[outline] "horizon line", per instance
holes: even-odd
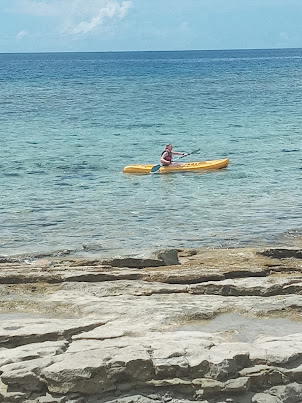
[[[111,50],[103,51],[88,51],[90,50],[82,51],[37,51],[15,52],[0,52],[0,54],[40,54],[63,53],[136,53],[169,52],[212,52],[235,51],[242,51],[277,50],[295,50],[302,49],[302,47],[277,47],[275,48],[240,48],[218,49],[195,49],[163,50],[119,50],[109,51]]]

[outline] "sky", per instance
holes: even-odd
[[[0,0],[0,53],[37,52],[96,52],[119,51],[193,50],[242,49],[302,48],[302,0]]]

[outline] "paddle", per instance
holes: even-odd
[[[161,166],[161,164],[160,164],[153,166],[150,171],[150,173],[156,173],[158,170],[159,172],[159,170]],[[193,151],[189,153],[188,153],[185,155],[178,157],[181,158],[182,158],[186,156],[198,153],[201,150],[199,149]]]
[[[161,165],[159,164],[154,166],[153,166],[150,171],[150,173],[154,173],[158,171],[160,169]]]
[[[186,157],[186,156],[198,153],[200,150],[201,149],[198,149],[193,151],[190,153],[186,153],[188,154],[178,157],[181,158]]]

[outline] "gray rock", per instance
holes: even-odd
[[[302,385],[297,383],[293,383],[285,385],[275,386],[269,389],[267,392],[272,395],[277,397],[279,399],[280,403],[301,403],[302,397]]]
[[[55,397],[51,395],[48,393],[47,392],[45,396],[40,396],[37,398],[28,398],[25,403],[64,403],[68,401],[68,402],[69,403],[80,403],[80,399],[68,399],[65,397]],[[82,403],[84,403],[83,400]]]
[[[178,265],[179,265],[178,252],[178,250],[176,249],[170,249],[166,250],[162,250],[158,251],[155,255],[155,258],[163,262],[165,266]]]
[[[279,399],[275,396],[269,395],[271,394],[263,393],[258,393],[254,395],[252,399],[252,403],[281,403]]]
[[[222,381],[228,379],[229,377],[232,378],[238,374],[241,369],[250,365],[249,353],[247,344],[242,343],[223,343],[212,347],[209,353],[209,371],[206,375],[208,377]]]
[[[262,363],[266,363],[272,365],[288,364],[293,361],[299,358],[302,358],[302,332],[301,334],[297,334],[279,337],[261,337],[256,340],[253,344],[254,347],[251,353],[251,359],[255,362]]]
[[[202,379],[193,379],[192,384],[196,387],[200,388],[200,391],[199,396],[202,396],[203,398],[207,398],[212,396],[219,395],[224,388],[224,383],[220,382],[216,380],[204,378],[200,378]]]
[[[131,257],[126,257],[116,258],[108,260],[103,260],[102,263],[104,265],[110,265],[108,266],[123,268],[121,267],[136,268],[140,269],[147,267],[155,267],[175,265],[179,264],[178,255],[178,251],[175,249],[171,249],[167,250],[162,250],[155,253],[149,258]]]
[[[302,259],[302,250],[297,248],[272,248],[270,249],[264,250],[260,252],[262,255],[267,256],[273,258],[282,259],[289,258]]]
[[[248,389],[249,391],[250,383],[250,378],[248,377],[238,377],[240,378],[230,379],[231,380],[225,382],[223,390],[226,392],[227,392],[235,394],[244,394]]]
[[[11,392],[1,393],[0,391],[0,402],[11,403],[18,403],[16,402],[24,403],[26,400],[26,394],[21,392]]]
[[[108,265],[113,267],[124,268],[122,267],[131,268],[139,268],[137,269],[148,267],[159,267],[164,265],[162,260],[154,259],[135,258],[133,257],[125,257],[123,258],[115,258],[110,260],[106,260],[102,261],[103,266],[104,265]]]
[[[24,346],[20,346],[13,349],[0,349],[0,368],[7,364],[14,363],[27,360],[31,360],[48,356],[54,356],[58,354],[62,354],[66,349],[68,345],[68,341],[48,342],[47,341],[43,343],[39,343],[29,344]]]
[[[15,347],[32,343],[40,343],[46,341],[56,341],[65,338],[67,339],[80,332],[90,330],[96,327],[103,325],[105,321],[89,319],[43,319],[27,319],[26,321],[12,320],[0,324],[0,346],[7,347]]]
[[[53,358],[40,358],[31,360],[4,365],[1,369],[2,373],[1,378],[4,383],[8,385],[8,391],[20,392],[29,391],[35,391],[39,392],[43,390],[45,383],[41,379],[39,375],[42,368],[49,366],[53,362]]]

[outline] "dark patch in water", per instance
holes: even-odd
[[[4,176],[13,177],[19,177],[22,176],[18,173],[4,173]]]
[[[11,101],[1,101],[0,104],[5,105],[12,104],[15,102]],[[4,81],[5,80],[0,80],[0,81]]]
[[[134,158],[133,155],[128,155],[122,154],[118,156],[124,159],[133,159]]]
[[[41,171],[28,171],[27,174],[29,175],[44,174],[47,172],[43,170],[39,170]]]
[[[142,129],[148,128],[152,128],[161,127],[164,125],[159,123],[154,124],[150,123],[151,124],[145,123],[136,123],[138,124],[134,124],[126,125],[125,128],[127,129],[144,128]]]
[[[72,186],[72,184],[64,182],[59,182],[61,183],[55,183],[56,186],[64,187],[65,186]]]
[[[297,149],[282,149],[282,152],[289,153],[294,152],[298,152],[301,150]]]

